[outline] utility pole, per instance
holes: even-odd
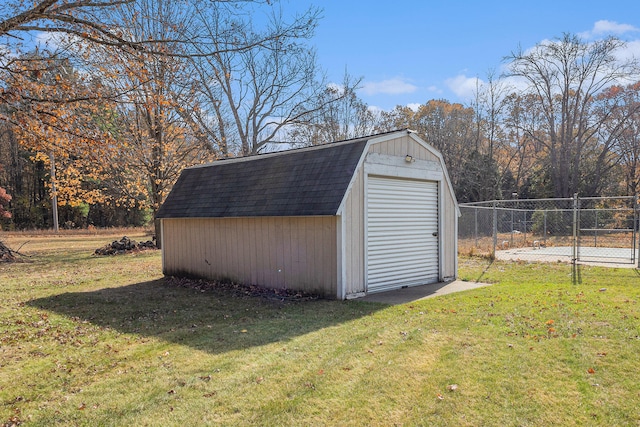
[[[55,161],[53,152],[50,153],[51,175],[51,187],[52,201],[53,223],[53,228],[56,233],[60,232],[59,231],[58,213],[57,198],[56,181],[55,166]]]

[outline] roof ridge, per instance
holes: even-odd
[[[311,151],[330,148],[359,142],[399,132],[411,132],[408,128],[403,128],[390,131],[353,138],[349,139],[330,142],[322,144],[289,149],[285,150],[239,157],[218,159],[208,163],[192,166],[184,169],[194,169],[206,167],[210,167],[225,164],[262,159]]]

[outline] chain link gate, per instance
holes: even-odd
[[[554,261],[600,263],[633,266],[638,265],[638,206],[636,197],[581,197],[576,196],[572,198],[506,200],[461,204],[461,217],[459,221],[459,253],[488,255],[501,259],[548,262]]]
[[[608,262],[637,264],[637,230],[638,218],[637,199],[633,197],[617,197],[603,198],[587,197],[585,198],[577,198],[578,205],[577,252],[576,260],[584,262]]]

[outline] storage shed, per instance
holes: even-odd
[[[163,273],[167,275],[229,280],[268,287],[294,289],[339,299],[358,297],[371,293],[453,279],[457,274],[457,225],[459,209],[441,154],[410,130],[400,130],[381,134],[318,146],[221,161],[184,170],[156,216],[161,222]]]

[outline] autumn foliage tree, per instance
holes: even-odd
[[[71,2],[42,0],[37,2],[9,1],[0,6],[0,34],[9,42],[0,53],[0,120],[9,126],[22,146],[31,153],[32,161],[45,164],[47,169],[52,171],[49,182],[50,189],[57,188],[55,194],[59,203],[74,206],[104,200],[99,184],[103,176],[103,163],[99,161],[102,150],[110,146],[109,134],[102,128],[97,118],[110,101],[106,91],[86,73],[79,73],[67,44],[82,40],[118,47],[136,49],[137,45],[112,31],[104,10],[117,7],[129,1],[104,2],[98,3],[81,1]],[[26,43],[36,34],[48,34],[56,38],[56,46],[44,48]],[[59,169],[54,183],[54,159]]]
[[[268,67],[268,54],[277,49],[279,54],[270,58],[279,64],[277,69],[263,68],[250,75],[257,81],[265,77],[263,88],[286,68],[285,41],[309,32],[315,25],[314,17],[303,14],[291,23],[275,22],[259,32],[244,32],[257,8],[275,9],[272,1],[260,0],[175,2],[168,0],[123,0],[99,2],[50,0],[31,2],[12,0],[0,6],[0,34],[11,42],[0,53],[0,102],[0,119],[14,126],[23,146],[33,153],[33,159],[49,168],[53,160],[57,166],[56,194],[63,203],[89,203],[110,201],[118,205],[158,208],[182,168],[212,159],[218,147],[208,141],[225,140],[218,128],[207,128],[195,119],[205,117],[194,95],[196,77],[187,73],[185,65],[194,61],[231,55],[245,64]],[[298,108],[287,95],[263,98],[277,107],[259,107],[252,116],[265,124],[255,135],[271,130],[272,115],[284,115]],[[30,53],[30,44],[19,42],[38,33],[50,35],[51,49]],[[233,79],[234,95],[227,98],[238,110],[246,104],[236,96],[237,80]],[[252,87],[252,81],[246,80],[243,88]],[[315,63],[309,63],[315,72]]]
[[[0,187],[0,218],[11,218],[11,214],[7,209],[7,207],[12,198],[11,195],[8,194],[4,188]]]
[[[441,152],[447,166],[449,174],[457,196],[460,201],[472,201],[484,198],[491,194],[497,180],[495,165],[492,160],[487,157],[482,144],[482,140],[476,130],[476,116],[473,108],[466,107],[458,103],[451,103],[445,100],[431,100],[414,109],[407,107],[397,107],[390,112],[383,113],[378,129],[383,130],[389,130],[399,128],[409,128],[417,132],[422,138]]]
[[[31,152],[36,161],[43,161],[50,169],[52,158],[57,160],[59,168],[57,179],[58,199],[62,204],[77,205],[81,203],[92,203],[103,200],[104,196],[95,184],[100,181],[104,174],[104,163],[100,161],[103,152],[110,149],[112,140],[101,124],[99,118],[109,101],[107,97],[99,95],[104,90],[98,83],[89,81],[75,70],[67,60],[37,53],[28,56],[22,63],[31,65],[30,73],[20,73],[13,75],[7,90],[7,100],[13,101],[7,105],[11,112],[8,119],[21,145]]]
[[[115,146],[106,155],[113,180],[112,194],[117,194],[116,202],[127,205],[140,205],[150,208],[154,214],[182,170],[186,167],[213,159],[213,153],[206,141],[193,135],[184,117],[195,105],[191,81],[180,44],[170,42],[178,39],[193,17],[181,4],[167,0],[143,0],[122,7],[119,11],[118,21],[127,22],[134,39],[158,41],[150,46],[153,51],[162,51],[166,54],[160,55],[143,51],[113,51],[103,46],[94,44],[84,45],[83,56],[93,62],[102,83],[114,92],[115,99],[113,113],[109,125]]]

